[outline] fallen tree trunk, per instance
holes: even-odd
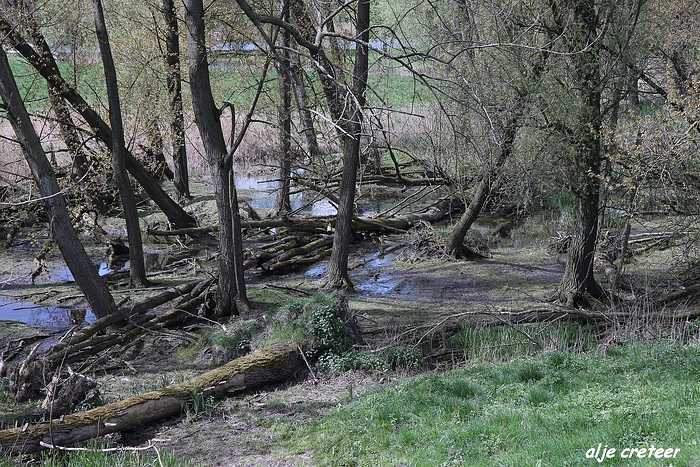
[[[304,256],[296,256],[286,260],[273,262],[264,263],[262,266],[263,271],[268,274],[282,274],[302,266],[307,266],[315,263],[321,260],[321,259],[329,257],[331,253],[331,248],[324,250],[317,254]]]
[[[403,231],[408,230],[420,222],[436,222],[444,219],[451,214],[463,208],[462,203],[455,199],[445,198],[420,212],[404,214],[387,218],[354,217],[352,223],[352,229],[356,232],[370,232]],[[268,219],[245,221],[241,221],[241,227],[245,229],[267,229],[285,227],[295,231],[303,231],[317,233],[328,233],[329,229],[335,228],[335,216],[326,217],[291,217],[275,219]],[[157,236],[171,236],[201,234],[217,231],[217,226],[171,230],[147,230],[147,234]]]
[[[224,365],[185,382],[129,398],[125,400],[46,422],[0,431],[0,444],[2,451],[17,454],[30,453],[57,446],[65,446],[115,432],[124,431],[171,416],[179,415],[183,407],[195,397],[220,399],[233,392],[250,389],[291,379],[302,367],[302,361],[297,346],[283,342],[252,354],[234,360]]]

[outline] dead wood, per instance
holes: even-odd
[[[214,279],[210,278],[203,281],[195,281],[171,288],[154,297],[102,318],[79,330],[69,338],[65,338],[42,354],[38,353],[39,345],[35,346],[15,373],[14,378],[18,399],[25,400],[36,397],[43,392],[45,381],[49,380],[56,369],[64,364],[82,360],[117,345],[129,342],[145,329],[152,328],[174,319],[175,312],[170,312],[142,323],[137,320],[139,316],[156,307],[180,297],[191,297],[192,291],[197,290],[200,295]],[[121,324],[119,329],[109,329]],[[179,308],[176,313],[183,313]]]
[[[41,423],[0,431],[0,444],[2,451],[15,454],[30,453],[55,446],[65,446],[115,432],[127,430],[171,416],[180,414],[184,405],[192,401],[193,397],[220,399],[232,393],[289,380],[303,367],[297,346],[281,342],[260,351],[234,360],[224,365],[185,382],[133,397],[122,401]]]
[[[313,255],[301,256],[296,256],[290,259],[283,261],[264,263],[262,266],[263,271],[268,274],[282,274],[297,268],[314,264],[324,258],[330,257],[331,252],[330,248]]]
[[[3,249],[8,249],[12,244],[13,240],[19,229],[18,229],[17,225],[14,224],[10,226],[6,235],[5,241],[3,243]]]

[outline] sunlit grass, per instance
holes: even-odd
[[[430,466],[449,465],[494,466],[583,466],[599,464],[596,460],[586,457],[588,450],[600,445],[618,449],[613,457],[605,460],[603,465],[648,466],[691,466],[700,464],[700,434],[696,429],[700,414],[700,348],[696,346],[680,348],[657,344],[648,346],[633,345],[612,349],[605,355],[597,351],[581,354],[557,351],[544,353],[540,358],[496,364],[478,364],[466,369],[443,374],[427,374],[397,384],[390,389],[365,396],[309,424],[279,426],[287,446],[300,452],[312,451],[321,465],[346,466]],[[679,449],[675,458],[620,458],[624,448],[652,448]]]
[[[97,445],[80,450],[62,451],[58,450],[36,454],[33,459],[21,460],[16,458],[4,457],[0,458],[0,467],[39,465],[46,467],[169,467],[199,467],[200,463],[180,458],[171,452],[165,452],[153,447],[140,450],[113,450],[103,449]]]

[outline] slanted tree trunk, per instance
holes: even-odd
[[[202,401],[211,398],[217,400],[237,391],[247,390],[288,380],[302,369],[302,361],[297,346],[290,344],[276,344],[258,352],[234,360],[222,366],[187,381],[79,413],[67,415],[62,418],[18,428],[0,431],[0,444],[2,451],[17,454],[25,454],[35,452],[55,446],[65,446],[111,433],[129,430],[169,417],[179,415],[188,404],[192,404],[195,397]]]
[[[493,182],[499,175],[501,168],[510,157],[512,153],[518,124],[517,118],[511,117],[504,128],[502,141],[498,156],[494,164],[484,170],[475,190],[472,198],[463,215],[453,229],[446,242],[446,253],[457,258],[462,258],[464,254],[464,239],[469,229],[480,214],[486,200],[491,190],[491,186]]]
[[[40,191],[50,211],[54,236],[68,267],[81,290],[84,294],[94,314],[99,318],[115,312],[117,308],[105,283],[98,274],[97,269],[88,256],[72,226],[69,214],[52,168],[47,159],[23,102],[13,76],[4,50],[0,46],[0,94],[7,108],[9,118]]]
[[[173,0],[163,0],[163,11],[166,27],[166,53],[168,94],[170,99],[170,122],[174,168],[174,185],[177,198],[190,198],[186,147],[185,142],[183,103],[181,85],[180,47],[178,21]]]
[[[238,295],[236,290],[235,253],[231,193],[231,187],[229,177],[232,172],[232,158],[227,157],[227,151],[219,116],[219,111],[215,105],[211,88],[205,39],[203,0],[184,0],[186,19],[190,84],[195,118],[202,140],[214,187],[219,221],[219,287],[221,298],[219,305],[219,315],[224,316],[236,313],[235,301]]]
[[[116,71],[111,51],[111,47],[105,23],[103,9],[101,0],[92,0],[95,25],[104,70],[108,99],[112,136],[111,157],[115,180],[117,184],[126,223],[129,246],[130,272],[130,281],[132,286],[143,287],[148,284],[146,276],[141,234],[135,199],[125,165],[126,149]]]
[[[14,26],[4,17],[0,15],[0,30],[2,42],[9,44],[23,56],[44,78],[48,83],[50,88],[67,101],[76,110],[95,133],[95,134],[108,148],[112,148],[112,135],[111,128],[72,86],[63,79],[51,52],[48,48],[37,53],[16,31]],[[155,178],[127,151],[126,156],[126,168],[159,207],[172,223],[179,228],[196,227],[196,220],[166,194]]]
[[[347,98],[351,110],[346,127],[347,136],[345,140],[343,170],[333,247],[328,269],[325,278],[325,286],[331,288],[353,287],[348,275],[347,265],[351,238],[357,175],[360,161],[360,147],[362,132],[363,112],[368,72],[370,12],[369,0],[358,0],[356,25],[357,35],[355,63],[353,71],[353,78],[352,95]]]
[[[74,181],[82,178],[87,172],[89,165],[86,155],[82,148],[82,144],[71,117],[69,108],[66,103],[53,89],[49,88],[49,95],[51,106],[58,122],[61,136],[69,153],[73,158],[72,173]],[[23,24],[32,43],[40,50],[48,50],[48,46],[45,41],[35,17],[36,10],[28,4],[26,0],[22,0],[15,3],[14,7],[20,9]],[[53,61],[54,57],[50,54],[44,58],[48,61]]]

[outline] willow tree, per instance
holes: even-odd
[[[574,212],[570,244],[564,276],[559,287],[560,300],[574,306],[588,305],[588,297],[606,300],[607,294],[594,277],[594,264],[601,207],[601,170],[606,158],[601,136],[611,110],[623,96],[615,91],[615,85],[619,80],[620,69],[618,65],[627,55],[645,1],[618,2],[611,0],[578,0],[576,1],[550,1],[547,6],[547,14],[541,18],[542,29],[547,32],[551,40],[549,48],[555,62],[548,72],[556,75],[550,82],[555,84],[550,94],[545,124],[549,132],[557,135],[564,185],[574,197]]]

